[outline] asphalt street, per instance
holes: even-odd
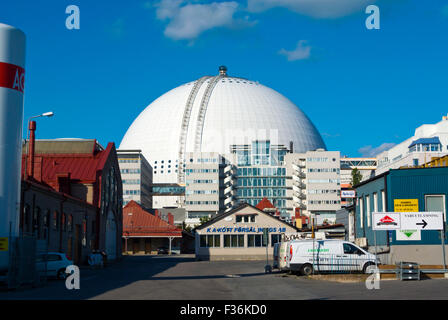
[[[342,283],[296,277],[287,277],[282,273],[264,274],[265,261],[197,261],[191,256],[127,256],[121,261],[102,269],[93,270],[88,268],[81,268],[80,290],[67,290],[63,280],[49,280],[45,286],[37,288],[27,288],[11,291],[0,291],[0,300],[20,300],[24,299],[53,300],[79,299],[118,300],[134,299],[141,300],[282,300],[323,300],[334,299],[338,300],[367,299],[393,300],[424,299],[448,299],[448,279],[434,279],[415,281],[384,280],[380,282],[380,290],[368,290],[364,282],[350,283]]]

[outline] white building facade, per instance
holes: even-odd
[[[145,208],[153,208],[153,203],[151,193],[151,189],[153,173],[151,166],[141,152],[141,150],[126,150],[118,149],[117,154],[122,180],[123,188],[123,206],[127,205],[132,200],[134,200]]]
[[[190,152],[186,154],[185,187],[185,208],[189,219],[215,215],[222,211],[230,210],[234,204],[234,172],[233,165],[227,162],[225,158],[219,154],[214,152]]]
[[[287,180],[292,189],[289,189],[290,198],[287,206],[291,209],[290,214],[292,215],[296,208],[300,209],[301,214],[314,217],[320,215],[322,221],[334,222],[336,211],[341,209],[340,165],[340,151],[326,151],[322,149],[314,151],[309,151],[305,153],[290,153],[285,155],[285,160],[287,171],[287,176],[292,178]]]
[[[376,156],[378,163],[378,167],[374,174],[378,175],[387,171],[390,169],[396,169],[402,167],[410,167],[422,165],[431,160],[432,157],[440,157],[448,154],[448,117],[444,116],[441,121],[435,124],[425,124],[417,128],[414,135],[397,145],[388,150],[381,153]]]

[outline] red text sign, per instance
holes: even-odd
[[[16,90],[23,93],[24,92],[25,78],[25,70],[18,66],[11,64],[0,62],[0,87]]]

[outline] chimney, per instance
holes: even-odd
[[[168,213],[168,222],[170,225],[174,225],[174,216],[170,213]]]
[[[34,121],[30,121],[29,124],[30,138],[28,142],[28,159],[27,163],[28,165],[27,172],[28,178],[33,178],[34,174],[34,165],[35,145],[35,140],[36,122]]]
[[[290,141],[290,153],[294,153],[293,148],[293,141]]]

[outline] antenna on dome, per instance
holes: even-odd
[[[227,67],[225,66],[220,66],[219,69],[219,74],[223,76],[227,76]]]

